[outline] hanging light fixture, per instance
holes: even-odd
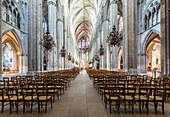
[[[45,50],[46,49],[48,51],[52,49],[52,48],[56,46],[54,41],[53,40],[53,39],[50,35],[50,33],[48,29],[47,30],[47,31],[44,35],[43,41],[42,39],[40,43],[41,44],[42,44]]]
[[[72,63],[74,63],[75,59],[74,61],[74,57],[72,57]]]
[[[76,65],[78,65],[78,61],[76,61]]]
[[[71,56],[70,52],[68,56],[68,61],[71,61],[72,56]]]
[[[99,50],[99,52],[100,56],[104,55],[105,51],[102,44],[101,45],[101,46]]]
[[[114,25],[112,29],[112,33],[111,31],[110,34],[108,38],[107,43],[108,43],[112,46],[117,46],[115,45],[119,46],[120,43],[123,38],[122,33],[120,33],[117,31],[116,30],[116,26]]]
[[[60,53],[61,57],[65,57],[66,55],[66,51],[64,47],[64,45],[60,51]]]
[[[92,61],[93,64],[95,62],[95,58],[93,56]]]
[[[95,60],[98,61],[99,61],[99,57],[97,53],[96,54],[94,57]]]

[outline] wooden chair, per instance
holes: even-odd
[[[0,88],[0,100],[2,108],[1,107],[1,112],[2,114],[4,110],[5,102],[9,101],[8,100],[8,96],[6,96],[5,91],[5,89],[4,88]]]
[[[140,95],[136,96],[136,101],[139,102],[139,110],[141,114],[141,110],[142,104],[144,105],[145,104],[146,105],[147,113],[148,115],[149,113],[149,98],[151,90],[150,87],[146,87],[143,86],[139,87],[139,94]]]
[[[123,94],[121,97],[122,102],[121,100],[122,104],[123,103],[125,110],[125,114],[126,112],[126,104],[128,101],[129,105],[129,108],[132,107],[132,113],[134,113],[134,106],[135,102],[136,88],[132,87],[133,88],[129,87],[124,87],[126,88],[122,88],[124,89]]]
[[[111,88],[109,92],[110,92],[108,96],[106,96],[106,100],[109,101],[109,105],[110,115],[111,113],[112,102],[115,102],[115,105],[117,109],[119,115],[120,111],[118,110],[120,109],[120,105],[121,95],[123,91],[122,88],[118,87],[115,87]]]
[[[166,88],[154,88],[153,91],[153,96],[150,96],[150,101],[154,103],[155,113],[156,114],[157,114],[157,110],[158,106],[162,106],[162,113],[164,114],[165,113],[164,110],[164,106],[166,99]]]
[[[34,94],[36,94],[36,90],[35,90],[32,88],[22,88],[21,91],[22,89],[23,101],[23,113],[25,113],[25,108],[27,104],[28,106],[30,102],[31,104],[31,108],[30,113],[32,113],[33,105],[34,102],[37,102],[37,96]]]
[[[8,100],[9,98],[10,109],[10,113],[12,113],[12,107],[14,107],[14,103],[15,103],[16,111],[16,113],[18,113],[19,103],[22,102],[23,102],[23,98],[22,94],[18,92],[18,88],[8,88],[7,90]]]
[[[53,107],[52,103],[53,103],[52,97],[49,93],[49,91],[48,86],[41,88],[37,87],[36,89],[37,95],[38,109],[38,113],[40,113],[40,106],[44,106],[42,105],[45,101],[45,114],[47,111],[47,106],[48,102],[51,102],[51,109]]]

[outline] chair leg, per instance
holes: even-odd
[[[120,101],[118,101],[118,114],[120,114]]]
[[[132,113],[134,113],[134,101],[132,101]]]
[[[45,114],[47,111],[47,100],[46,102],[45,109]]]
[[[33,104],[33,100],[31,103],[31,111],[30,111],[32,114]]]
[[[111,103],[113,102],[109,101],[109,105],[110,113],[111,115]]]
[[[139,101],[139,111],[141,115],[141,101]]]
[[[40,102],[38,102],[38,113],[40,113]]]
[[[4,102],[2,102],[2,108],[1,113],[3,113],[4,107]]]
[[[16,113],[18,113],[18,106],[19,108],[18,103],[20,102],[16,102],[16,110],[17,108]]]
[[[124,101],[124,102],[125,114],[126,112],[126,101]]]
[[[164,100],[162,103],[162,112],[164,115]]]
[[[157,106],[156,102],[154,102],[155,114],[157,114]]]
[[[10,113],[12,113],[12,102],[10,102]]]
[[[107,108],[107,101],[104,97],[105,108]]]
[[[23,102],[23,113],[25,113],[25,102]]]
[[[51,108],[53,108],[53,103],[51,98]]]
[[[147,110],[147,114],[149,114],[149,102],[147,100],[146,104],[147,108],[146,106]]]

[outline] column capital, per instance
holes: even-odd
[[[48,1],[48,5],[52,5],[56,6],[56,3],[52,1]]]
[[[110,0],[110,5],[114,4],[118,4],[118,0]]]
[[[104,30],[100,29],[99,32],[102,32]]]
[[[108,21],[109,22],[111,21],[107,18],[106,18],[102,21],[104,22]]]
[[[57,22],[60,22],[58,21],[63,22],[63,20],[61,19],[57,19]]]

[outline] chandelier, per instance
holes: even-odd
[[[60,53],[61,57],[65,57],[66,55],[66,51],[64,47],[64,45],[60,51]]]
[[[68,56],[68,61],[71,61],[72,56],[71,56],[70,52]]]
[[[76,61],[76,65],[78,65],[78,61]]]
[[[73,57],[71,62],[74,63],[75,59],[74,61],[74,57]]]
[[[41,41],[41,43],[46,50],[48,51],[52,49],[52,48],[56,46],[54,41],[53,40],[53,39],[50,35],[50,33],[48,29],[47,31],[44,35],[44,40]]]
[[[93,56],[92,61],[93,64],[95,62],[95,58]]]
[[[96,54],[94,57],[95,60],[98,61],[99,61],[99,57],[97,53]]]
[[[101,46],[99,50],[99,52],[100,56],[104,55],[105,51],[102,44],[101,45]]]
[[[123,38],[122,33],[120,33],[117,31],[116,30],[115,24],[112,29],[112,33],[111,31],[110,34],[108,38],[107,43],[108,43],[112,46],[114,46],[118,45],[118,47],[120,43]]]

